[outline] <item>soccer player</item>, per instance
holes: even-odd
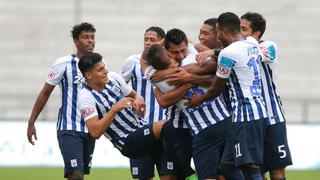
[[[136,55],[129,56],[124,62],[121,75],[123,79],[127,82],[131,81],[132,88],[140,95],[143,97],[146,104],[146,112],[144,117],[144,121],[149,124],[165,118],[164,111],[159,105],[154,95],[153,90],[153,85],[145,77],[140,65],[141,53]],[[161,158],[156,161],[148,156],[136,159],[130,159],[130,165],[131,173],[133,178],[137,178],[141,180],[152,179],[154,176],[154,165],[156,165],[157,169],[160,179],[175,179],[173,176],[175,167],[171,159],[166,156],[165,152],[161,153]],[[153,26],[148,28],[145,32],[144,37],[144,50],[148,49],[152,44],[159,43],[163,42],[165,35],[163,28]]]
[[[153,158],[157,158],[157,153],[161,147],[161,141],[167,153],[172,155],[175,164],[182,174],[189,179],[197,179],[197,177],[185,158],[184,151],[179,142],[179,139],[168,120],[164,120],[145,125],[140,117],[144,102],[143,98],[130,88],[118,74],[114,73],[108,73],[100,55],[96,53],[92,53],[82,57],[79,63],[79,67],[86,80],[86,84],[80,94],[80,100],[79,105],[90,133],[95,138],[99,138],[103,133],[123,155],[129,158],[139,158],[148,155]],[[132,110],[134,109],[136,113]]]
[[[274,42],[270,41],[262,41],[261,39],[265,31],[266,25],[266,21],[261,14],[248,12],[241,17],[241,31],[242,35],[246,37],[251,36],[255,38],[260,44],[260,48],[263,53],[263,57],[261,62],[262,86],[262,94],[266,104],[269,117],[267,123],[267,127],[265,136],[264,153],[264,168],[265,172],[269,170],[270,178],[273,180],[285,180],[285,169],[287,165],[292,165],[291,155],[287,140],[286,125],[282,104],[280,98],[276,89],[276,85],[275,81],[276,77],[276,67],[278,62],[277,55],[277,46]]]
[[[241,169],[246,179],[262,180],[259,166],[263,163],[263,143],[264,139],[265,123],[267,116],[265,105],[261,92],[261,75],[259,63],[262,55],[258,47],[258,43],[254,38],[250,37],[244,39],[240,32],[240,19],[233,13],[227,12],[219,15],[216,28],[219,39],[228,46],[223,49],[218,56],[218,68],[212,84],[204,95],[194,94],[189,103],[190,107],[196,107],[207,101],[220,95],[226,87],[228,81],[229,91],[231,99],[233,124],[230,133],[230,138],[227,138],[226,144],[222,160],[221,170],[226,179],[232,178],[239,179],[243,179],[239,173],[235,174],[234,165]]]
[[[218,97],[194,109],[186,108],[183,103],[187,101],[181,100],[180,100],[184,95],[189,96],[194,92],[198,92],[202,93],[207,89],[196,84],[187,94],[186,93],[188,89],[182,90],[180,86],[173,94],[179,97],[170,97],[170,99],[175,99],[170,106],[178,100],[177,106],[181,108],[186,116],[187,116],[186,123],[189,129],[191,129],[193,137],[192,146],[192,150],[194,162],[199,178],[200,179],[216,179],[217,177],[219,164],[223,150],[225,140],[231,124],[231,117],[224,105]],[[145,54],[145,58],[147,62],[158,70],[169,68],[171,60],[164,49],[158,45],[153,45]],[[159,82],[158,87],[160,90],[166,93],[166,89],[171,89],[167,87]],[[194,59],[194,64],[190,64],[185,67],[187,68],[193,65],[200,68]],[[157,99],[160,92],[156,92]],[[193,83],[197,84],[198,80]],[[171,88],[176,88],[172,85]]]
[[[83,179],[84,174],[90,174],[91,162],[95,144],[95,140],[90,135],[79,110],[78,103],[79,99],[78,92],[82,87],[83,77],[78,67],[79,59],[85,54],[93,52],[95,45],[95,29],[93,25],[88,23],[83,23],[74,26],[71,32],[72,33],[73,41],[77,49],[77,53],[58,58],[50,70],[45,84],[38,96],[33,108],[28,124],[27,135],[29,142],[33,145],[35,144],[34,139],[37,140],[35,121],[45,105],[50,95],[57,84],[59,84],[62,95],[62,104],[58,115],[57,130],[57,134],[59,145],[64,161],[64,177],[70,180],[76,180]]]
[[[209,57],[216,59],[218,54],[222,48],[222,44],[220,40],[217,38],[217,34],[216,29],[217,18],[212,18],[205,20],[201,28],[200,27],[200,32],[198,36],[199,42],[200,43],[195,44],[195,47],[199,53],[196,55],[196,59],[199,63],[200,65],[204,63]]]

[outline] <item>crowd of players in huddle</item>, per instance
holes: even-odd
[[[285,168],[292,163],[286,132],[286,124],[281,102],[275,84],[277,57],[277,47],[274,42],[261,40],[267,23],[261,14],[249,12],[240,17],[231,12],[221,13],[217,18],[206,19],[200,29],[199,43],[190,43],[184,31],[174,28],[166,32],[161,28],[153,25],[144,32],[144,48],[140,54],[130,56],[124,62],[121,74],[108,71],[103,57],[98,53],[93,52],[95,44],[95,27],[89,23],[83,23],[74,26],[71,32],[77,50],[76,54],[65,56],[58,59],[51,68],[45,84],[36,101],[29,120],[27,134],[30,144],[37,140],[35,122],[55,86],[59,84],[62,94],[62,104],[58,114],[57,133],[59,145],[65,164],[65,179],[84,179],[84,174],[89,174],[96,139],[103,135],[125,156],[130,158],[130,167],[133,178],[144,180],[153,178],[155,165],[161,180],[186,179],[190,180],[203,179],[258,180],[267,178],[264,173],[269,172],[271,180],[285,180]],[[190,166],[191,158],[193,159],[195,170]]]

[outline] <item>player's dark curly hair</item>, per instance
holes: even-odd
[[[165,31],[161,28],[156,26],[152,26],[148,28],[145,32],[145,33],[151,31],[156,32],[159,38],[162,39],[165,37]]]
[[[230,33],[235,34],[239,33],[240,31],[240,21],[239,17],[235,14],[231,12],[227,12],[220,14],[217,20],[217,22],[219,25],[220,29],[222,29],[226,28]]]
[[[241,20],[245,19],[246,20],[247,20],[252,23],[251,24],[250,28],[251,28],[253,32],[255,32],[259,31],[260,33],[259,39],[260,38],[261,38],[265,31],[266,27],[266,21],[262,15],[258,13],[252,12],[248,12],[241,16]]]
[[[171,43],[175,45],[178,45],[182,43],[182,42],[186,42],[184,43],[188,44],[188,40],[186,35],[182,30],[174,28],[174,29],[169,30],[166,34],[164,44],[164,46],[167,50],[170,46],[170,42]]]
[[[96,53],[90,53],[83,55],[80,59],[78,65],[79,68],[83,76],[85,77],[85,72],[86,72],[93,67],[94,67],[94,65],[98,63],[102,60],[102,56],[100,54]]]
[[[75,25],[72,29],[71,32],[71,36],[72,34],[73,39],[78,39],[78,38],[81,33],[81,32],[85,31],[83,32],[91,32],[95,33],[96,31],[96,30],[92,24],[85,22],[83,22],[83,23]]]

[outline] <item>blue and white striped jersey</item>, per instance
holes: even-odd
[[[193,136],[197,134],[206,128],[219,122],[225,119],[230,116],[230,115],[225,106],[221,101],[220,98],[216,98],[202,104],[201,106],[194,109],[189,108],[184,105],[187,101],[186,99],[182,99],[175,105],[170,107],[166,113],[168,115],[180,120],[178,123],[180,127],[183,126],[182,122],[183,118],[185,122],[184,128],[186,125],[186,127],[191,130]],[[204,95],[203,94],[207,91],[207,87],[196,86],[198,87],[194,87],[186,93],[186,96],[192,96],[193,92]],[[166,83],[157,83],[157,87],[163,92],[169,91],[175,88],[175,86],[170,86]],[[197,63],[195,59],[196,58],[191,58],[187,59],[183,59],[179,66],[183,66],[194,63]],[[177,123],[174,123],[175,127]]]
[[[92,89],[85,84],[83,88],[80,93],[80,109],[85,120],[85,121],[95,116],[98,116],[100,120],[111,108],[112,106],[125,96],[129,95],[132,90],[117,73],[109,72],[108,77],[109,82],[105,86],[101,93]],[[104,135],[111,141],[118,140],[118,139],[128,137],[129,133],[133,132],[137,129],[145,125],[143,121],[137,117],[131,108],[125,108],[117,113],[114,119],[109,128],[105,131]]]
[[[152,123],[157,121],[162,120],[165,118],[164,111],[164,109],[160,107],[154,95],[153,88],[154,88],[151,82],[147,80],[141,68],[140,62],[141,54],[137,55],[133,55],[127,58],[124,63],[122,67],[122,71],[121,75],[123,79],[127,82],[131,81],[132,88],[140,95],[144,98],[146,106],[146,113],[144,119],[147,122],[151,124]]]
[[[232,111],[233,122],[240,122],[256,120],[260,119],[267,118],[266,106],[264,100],[262,96],[261,79],[260,62],[262,57],[262,53],[259,49],[259,45],[257,41],[252,37],[247,37],[246,39],[234,42],[225,48],[221,51],[218,57],[218,69],[216,75],[221,78],[228,78],[228,85]]]
[[[59,110],[57,125],[57,130],[71,130],[79,132],[83,132],[88,133],[88,130],[85,124],[78,107],[78,99],[79,101],[78,93],[82,88],[82,83],[84,79],[78,67],[79,59],[74,55],[70,55],[59,58],[56,61],[50,70],[46,81],[48,84],[56,86],[58,83],[62,94],[62,102],[61,106]]]
[[[277,46],[274,42],[270,41],[264,41],[260,42],[260,51],[262,51],[263,55],[263,56],[261,64],[261,72],[262,86],[263,88],[262,93],[264,100],[265,100],[269,118],[267,124],[270,125],[285,121],[284,112],[280,98],[276,89],[276,83],[275,85],[276,75],[276,69],[278,61],[277,58]]]

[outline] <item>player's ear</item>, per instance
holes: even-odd
[[[92,76],[90,72],[85,72],[85,78],[87,79],[91,79]]]
[[[256,37],[254,38],[259,39],[261,34],[261,32],[259,31],[255,31],[257,32],[253,32],[253,37]]]

